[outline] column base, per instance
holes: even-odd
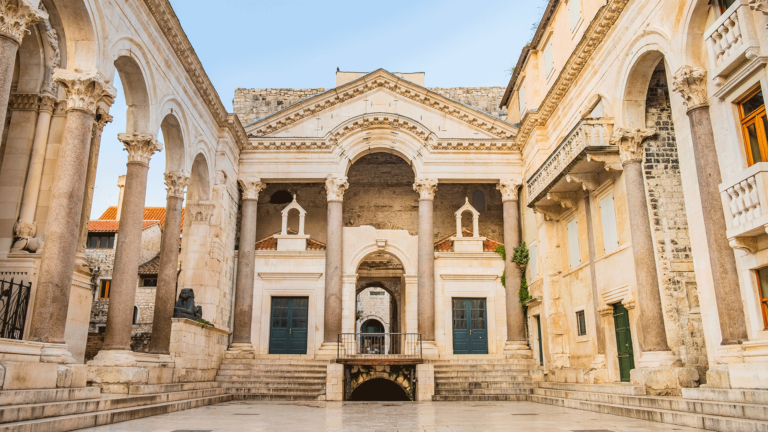
[[[2,373],[0,380],[0,389],[5,390],[21,390],[67,388],[82,388],[87,386],[87,367],[81,364],[77,364],[70,353],[66,344],[56,344],[6,339],[0,339],[0,369]]]
[[[676,356],[670,351],[650,351],[648,352],[643,352],[637,363],[638,368],[670,367],[675,367],[682,366],[682,362],[680,358]]]
[[[337,359],[339,352],[339,344],[336,342],[323,342],[317,352],[315,358],[318,359],[326,360]]]
[[[225,352],[225,358],[250,359],[255,359],[255,349],[251,343],[232,343]]]
[[[682,361],[670,351],[656,351],[654,352],[644,352],[637,363],[637,368],[630,371],[630,379],[633,384],[644,385],[649,395],[662,396],[682,396],[682,388],[699,387],[700,377],[697,369],[683,366]]]
[[[435,341],[422,341],[422,352],[423,356],[438,356],[439,352]]]
[[[527,341],[507,341],[504,346],[503,355],[508,359],[533,359],[533,353]]]
[[[256,351],[252,343],[233,343],[228,347],[227,351],[236,352]]]
[[[160,384],[167,384],[173,382],[175,364],[173,358],[169,355],[142,353],[136,353],[126,350],[101,350],[92,361],[88,361],[88,382],[101,388],[103,393],[128,394],[131,385]]]
[[[47,363],[70,364],[76,364],[77,362],[68,350],[68,344],[54,344],[44,343],[41,350],[40,363]]]
[[[609,383],[610,379],[606,364],[606,358],[604,354],[597,354],[590,365],[590,369],[584,373],[584,378],[587,383],[592,384],[600,384]]]

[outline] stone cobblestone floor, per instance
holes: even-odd
[[[664,424],[527,402],[446,402],[442,403],[366,402],[331,403],[319,402],[264,402],[234,401],[222,404],[82,430],[84,432],[128,431],[133,432],[190,432],[333,431],[360,431],[383,432],[421,431],[432,432],[477,431],[566,432],[622,432],[667,431],[693,432],[701,429]]]

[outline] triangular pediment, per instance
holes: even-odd
[[[252,123],[244,127],[250,138],[265,137],[277,137],[295,130],[295,136],[309,137],[314,136],[321,137],[331,130],[343,118],[350,118],[377,110],[376,103],[389,100],[389,113],[394,114],[391,104],[393,100],[400,105],[400,111],[407,112],[406,116],[420,122],[425,116],[434,118],[438,115],[442,120],[442,125],[430,126],[436,131],[445,130],[440,128],[451,128],[456,131],[454,137],[489,139],[511,139],[517,135],[518,129],[501,119],[457,101],[448,98],[382,69],[379,69],[355,80],[307,99]],[[325,116],[327,125],[321,126],[320,118]],[[335,116],[336,122],[327,121]]]

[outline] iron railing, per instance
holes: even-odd
[[[10,281],[0,280],[0,319],[2,319],[0,326],[0,338],[22,340],[23,336],[26,319],[30,298],[32,285],[30,281],[26,286],[22,281],[16,283],[12,277]]]
[[[422,342],[420,333],[340,333],[338,337],[338,345],[337,358],[341,360],[348,359],[367,359],[371,358],[402,359],[422,359]]]

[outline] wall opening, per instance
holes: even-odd
[[[408,396],[401,386],[389,380],[382,378],[375,378],[363,383],[353,391],[349,399],[351,401],[410,401]]]

